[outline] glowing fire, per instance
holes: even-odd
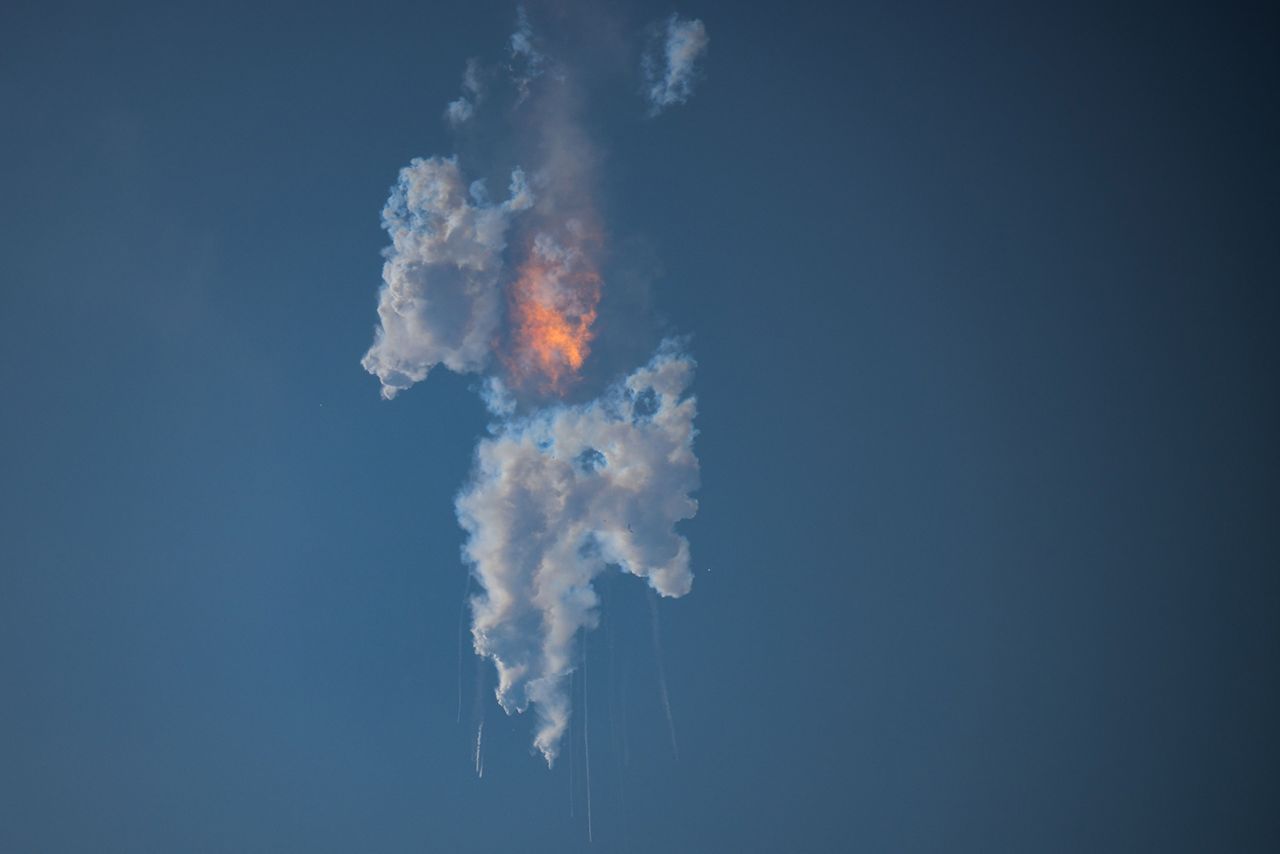
[[[521,265],[511,291],[511,306],[513,326],[513,354],[507,360],[508,367],[517,382],[535,381],[541,391],[561,394],[576,378],[589,353],[601,284],[599,275],[580,246],[563,247],[546,235],[539,235],[533,242],[532,250]]]

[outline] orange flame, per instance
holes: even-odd
[[[562,394],[578,377],[578,373],[589,354],[600,295],[601,278],[580,246],[563,247],[541,234],[519,270],[511,291],[514,354],[506,362],[517,383],[535,381],[541,391]]]

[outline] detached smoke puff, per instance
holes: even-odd
[[[534,45],[534,35],[526,10],[522,6],[517,8],[517,25],[509,40],[509,52],[511,59],[510,71],[521,101],[528,96],[531,82],[541,75],[546,58]]]
[[[522,171],[512,172],[509,200],[497,205],[488,203],[482,183],[467,188],[455,158],[413,159],[399,174],[399,183],[392,191],[383,212],[383,224],[393,240],[385,255],[378,311],[381,321],[375,340],[361,364],[381,380],[383,397],[388,399],[426,377],[431,368],[440,363],[458,373],[482,371],[488,359],[502,311],[499,283],[510,216],[533,205]]]
[[[469,536],[464,550],[485,593],[473,600],[473,634],[477,652],[494,660],[499,678],[497,698],[508,713],[534,707],[538,722],[535,744],[550,765],[555,759],[571,712],[567,681],[574,665],[576,632],[597,626],[597,597],[591,581],[611,564],[642,578],[663,596],[682,597],[692,586],[687,540],[673,529],[676,522],[693,517],[698,505],[689,495],[698,485],[698,464],[693,452],[695,399],[682,396],[692,380],[694,363],[667,341],[654,359],[595,401],[577,406],[560,406],[492,426],[493,435],[479,443],[471,484],[457,498],[458,518]]]
[[[474,58],[468,60],[465,69],[462,84],[463,95],[448,104],[445,111],[445,118],[450,126],[456,128],[468,121],[474,115],[476,107],[480,102],[483,96],[483,86],[481,80],[479,62]]]
[[[650,104],[652,115],[656,115],[667,107],[684,103],[692,95],[696,61],[706,48],[709,41],[704,25],[700,20],[683,20],[673,14],[666,22],[661,41],[642,56],[642,69],[646,86],[645,94]]]

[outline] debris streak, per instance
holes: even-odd
[[[583,694],[583,736],[586,790],[588,841],[592,843],[592,811],[591,788],[591,771],[589,741],[589,709],[587,671],[587,648],[584,632],[583,645],[582,670]]]
[[[657,598],[653,591],[648,590],[651,616],[651,624],[653,644],[661,699],[667,721],[674,759],[678,760],[679,755],[674,722],[669,696],[661,643]]]

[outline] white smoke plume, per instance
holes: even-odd
[[[695,366],[676,340],[664,341],[651,361],[587,402],[562,402],[581,380],[596,334],[597,308],[605,282],[604,247],[607,235],[594,194],[594,170],[600,159],[579,115],[586,102],[572,70],[551,55],[521,8],[503,66],[468,62],[460,97],[444,111],[451,127],[474,121],[478,110],[504,104],[512,135],[493,147],[518,165],[461,163],[458,157],[417,158],[401,171],[382,214],[392,245],[386,250],[375,340],[361,364],[379,379],[386,400],[425,379],[435,366],[482,376],[481,399],[495,420],[477,447],[470,481],[455,499],[458,519],[467,536],[464,553],[480,592],[470,597],[473,648],[498,671],[497,701],[508,714],[532,709],[536,718],[535,745],[549,765],[556,761],[571,715],[570,678],[577,664],[578,634],[595,628],[599,619],[594,579],[611,567],[641,578],[661,596],[679,597],[690,591],[689,546],[675,526],[697,512],[698,462],[693,452],[695,399],[688,394]],[[702,23],[670,19],[660,87],[652,90],[663,105],[684,101],[690,90],[694,61],[707,43]],[[482,179],[468,183],[467,174],[511,175],[506,200],[491,202]],[[475,766],[483,774],[483,712],[476,721]]]
[[[689,494],[698,487],[698,464],[693,452],[695,400],[684,395],[693,376],[693,363],[669,342],[648,365],[638,370],[593,402],[575,406],[561,405],[498,424],[478,448],[472,482],[457,499],[458,517],[469,537],[464,550],[484,591],[473,599],[473,631],[477,652],[494,660],[498,674],[497,700],[508,713],[534,708],[538,723],[534,743],[550,764],[554,761],[570,712],[566,683],[574,661],[574,638],[579,629],[594,629],[598,619],[593,579],[611,565],[644,579],[663,596],[683,596],[692,586],[687,540],[675,531],[675,523],[693,516],[698,506]]]
[[[684,103],[691,97],[696,76],[696,62],[710,43],[703,22],[697,19],[687,20],[673,14],[666,21],[660,37],[642,56],[642,72],[646,83],[645,94],[650,104],[651,115],[656,115],[668,107]]]
[[[508,226],[513,213],[529,208],[533,201],[522,170],[512,172],[509,198],[497,206],[488,203],[483,183],[466,184],[456,158],[417,158],[402,170],[383,211],[383,225],[393,240],[385,255],[378,313],[382,322],[362,365],[381,380],[383,397],[388,399],[422,379],[439,363],[458,373],[479,372],[486,366],[501,316],[502,300],[499,285]]]

